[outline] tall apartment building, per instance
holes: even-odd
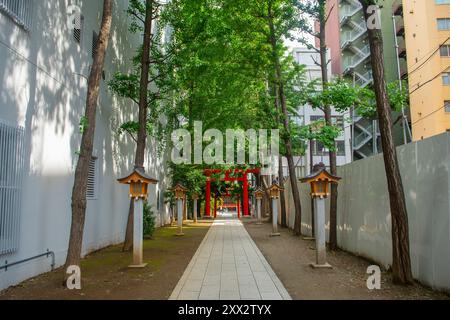
[[[27,261],[48,251],[54,253],[54,268],[63,265],[67,252],[71,221],[71,196],[74,174],[81,137],[79,126],[84,112],[89,71],[93,60],[92,53],[100,27],[103,0],[77,1],[81,9],[80,25],[71,28],[68,1],[0,0],[0,265],[4,266],[6,262],[24,262],[4,270],[0,270],[0,290],[49,270],[52,262],[51,254]],[[141,35],[128,33],[127,1],[115,1],[114,6],[112,35],[104,66],[104,79],[101,84],[94,146],[95,150],[91,165],[89,180],[87,212],[83,246],[83,254],[122,242],[124,237],[129,205],[128,189],[118,184],[116,179],[132,171],[135,145],[127,136],[117,136],[117,129],[123,123],[137,118],[137,109],[132,103],[111,94],[106,83],[116,71],[127,72],[133,68],[131,59],[142,41]],[[147,172],[161,181],[157,186],[150,186],[149,199],[159,223],[167,223],[169,210],[164,204],[163,194],[166,187],[165,160],[156,155],[154,142],[150,138],[147,158]]]
[[[337,76],[343,76],[359,86],[364,87],[372,85],[373,81],[367,27],[361,4],[358,0],[331,0],[327,2],[330,15],[327,25],[327,45],[331,51],[331,61],[333,74]],[[353,147],[354,159],[360,159],[368,157],[381,151],[381,140],[377,121],[363,118],[355,114],[353,118]],[[390,82],[398,80],[397,61],[393,16],[393,6],[394,0],[380,0],[382,35],[383,33],[386,81]],[[403,133],[402,121],[395,121],[395,138],[397,144],[403,143]],[[394,115],[394,120],[398,120],[399,115]],[[406,70],[405,65],[402,70]]]
[[[440,134],[450,130],[450,0],[425,0],[419,1],[403,0],[403,9],[406,43],[406,51],[408,58],[408,77],[409,83],[413,139],[416,141]]]

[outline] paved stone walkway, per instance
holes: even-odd
[[[223,219],[215,221],[193,258],[169,299],[173,300],[291,300],[290,296],[240,221],[236,219]]]

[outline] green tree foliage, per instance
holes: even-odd
[[[244,23],[229,11],[224,8],[230,8],[228,3],[220,1],[189,1],[175,0],[170,3],[165,13],[166,21],[172,25],[175,50],[174,60],[175,70],[173,74],[173,83],[177,90],[175,102],[184,119],[187,119],[186,127],[191,128],[194,120],[203,121],[204,130],[215,128],[221,130],[237,128],[245,129],[252,128],[266,118],[262,113],[266,108],[262,105],[267,103],[265,90],[266,86],[266,75],[264,66],[267,62],[259,37],[251,38],[255,32],[245,35],[238,25]]]
[[[149,81],[147,97],[148,113],[146,128],[147,134],[156,138],[155,140],[159,142],[159,151],[162,151],[166,145],[169,132],[171,128],[175,128],[177,123],[177,111],[173,109],[173,87],[171,83],[172,79],[173,67],[172,59],[173,51],[172,43],[163,41],[164,36],[166,31],[163,24],[155,24],[157,27],[153,32],[152,40],[150,48],[150,60]],[[132,69],[126,72],[118,71],[115,73],[113,79],[108,82],[109,89],[120,97],[130,99],[139,107],[141,70],[142,44],[136,51],[136,55],[132,59],[133,65]],[[145,1],[141,0],[131,0],[127,12],[131,21],[129,27],[130,32],[141,34],[144,29],[143,27],[145,19],[146,9]],[[128,134],[136,142],[140,125],[137,119],[133,119],[122,124],[118,130],[119,134]],[[153,19],[158,18],[162,13],[163,9],[157,1],[153,1],[154,8]],[[164,120],[161,124],[162,115]]]
[[[269,61],[269,50],[266,39],[255,29],[251,28],[251,17],[244,14],[235,15],[237,7],[232,3],[225,1],[212,1],[208,0],[194,1],[173,0],[168,6],[163,15],[164,23],[171,25],[174,51],[173,58],[173,72],[171,76],[171,83],[174,93],[173,103],[178,113],[179,127],[189,130],[193,134],[193,121],[202,121],[204,131],[214,128],[224,132],[228,129],[267,129],[276,128],[274,121],[276,115],[273,109],[273,101],[267,92],[267,78]],[[206,179],[203,175],[203,166],[186,165],[176,166],[171,164],[172,183],[181,182],[191,190],[204,189]],[[227,169],[235,166],[215,165],[216,168]]]

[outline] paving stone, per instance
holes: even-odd
[[[221,281],[221,279],[220,275],[215,275],[217,276],[206,276],[203,282],[204,287],[205,286],[216,285],[220,285]]]
[[[241,299],[239,291],[221,291],[220,294],[220,300],[239,300]]]
[[[267,281],[259,282],[257,281],[258,290],[262,293],[267,293],[278,292],[278,290],[274,283],[271,281]]]
[[[257,288],[255,287],[248,287],[244,288],[240,288],[240,295],[242,299],[261,299],[261,296]]]
[[[203,281],[201,280],[187,280],[183,287],[182,291],[196,292],[200,292],[201,289],[203,285]]]
[[[217,286],[203,286],[199,296],[199,300],[218,300],[220,297],[220,287],[219,285]]]
[[[282,296],[277,292],[261,292],[262,300],[283,300]]]
[[[221,283],[220,290],[223,291],[239,291],[239,285],[237,280],[235,281],[226,281],[222,280]]]
[[[291,299],[281,282],[275,274],[268,263],[239,220],[231,219],[227,220],[216,220],[203,241],[169,299],[188,300],[268,300]]]
[[[198,300],[199,298],[200,292],[194,292],[186,291],[182,291],[178,297],[178,300]]]

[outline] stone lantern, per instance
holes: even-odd
[[[278,201],[280,198],[280,192],[285,189],[281,188],[275,181],[268,189],[269,195],[272,200],[272,209],[273,217],[272,221],[273,225],[273,231],[271,235],[273,237],[280,236],[280,234],[278,231]]]
[[[326,170],[325,164],[321,164],[314,167],[314,172],[299,181],[303,183],[309,183],[311,187],[311,196],[314,200],[315,206],[314,215],[315,213],[315,226],[316,248],[316,263],[311,265],[313,268],[332,268],[326,261],[326,244],[325,221],[325,200],[330,194],[330,184],[334,183],[336,184],[342,179],[332,175]]]
[[[119,183],[129,185],[129,197],[135,200],[134,210],[133,231],[133,264],[129,267],[136,268],[142,268],[146,266],[143,262],[143,221],[144,201],[146,201],[148,197],[148,186],[151,184],[157,184],[158,180],[152,178],[145,174],[144,168],[136,168],[131,174],[124,178],[118,180]]]
[[[257,188],[255,191],[256,206],[257,212],[257,220],[258,220],[257,224],[260,225],[262,224],[262,200],[264,196],[265,192],[261,188]]]
[[[178,220],[177,218],[178,227],[178,231],[177,236],[184,236],[183,229],[183,202],[185,198],[186,194],[188,190],[183,185],[179,184],[178,184],[171,190],[174,192],[175,198],[177,202],[177,212]]]
[[[198,206],[199,194],[195,192],[192,194],[193,206],[193,217],[194,223],[197,223],[198,217]]]

